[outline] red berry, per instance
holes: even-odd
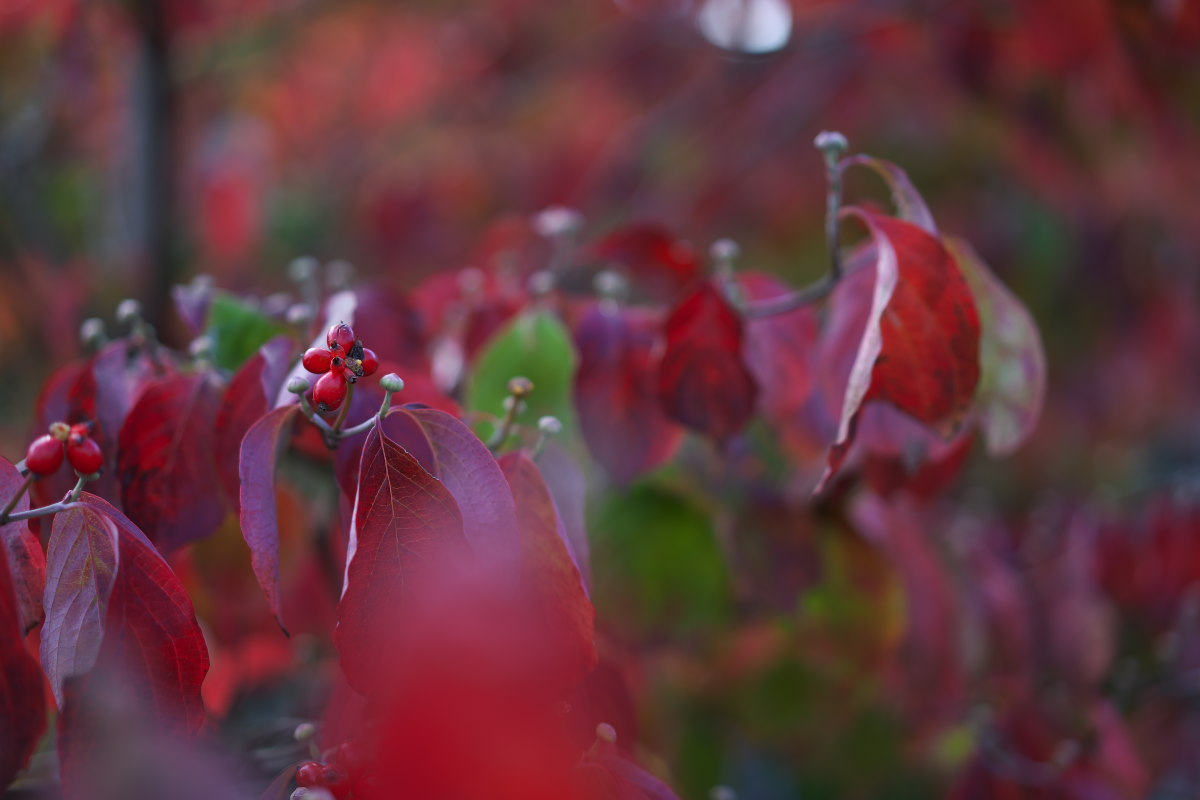
[[[332,411],[339,408],[345,397],[347,391],[345,378],[341,371],[330,371],[321,376],[316,382],[313,392],[313,397],[318,409],[323,412]]]
[[[364,348],[361,360],[361,375],[365,376],[369,376],[377,370],[379,364],[377,356],[373,350]]]
[[[310,348],[304,354],[302,360],[303,367],[311,373],[320,374],[329,371],[331,362],[333,355],[329,350],[320,348]]]
[[[73,468],[82,475],[89,475],[98,473],[103,465],[103,454],[98,444],[89,437],[78,437],[73,433],[66,447],[67,458]]]
[[[26,455],[26,465],[29,471],[37,475],[48,475],[58,470],[63,461],[64,449],[62,442],[58,439],[51,435],[44,435],[31,442]]]
[[[94,429],[94,423],[90,421],[78,423],[71,426],[69,430],[69,435],[71,438],[84,437],[89,437]]]
[[[345,772],[333,766],[324,766],[321,777],[322,785],[330,791],[339,800],[348,796],[351,786],[349,778]]]
[[[327,334],[327,344],[330,349],[340,349],[342,353],[348,353],[356,341],[356,337],[352,328],[343,322],[339,322],[331,326]]]
[[[325,768],[321,763],[314,761],[308,761],[301,764],[297,769],[295,779],[298,786],[308,788],[318,787],[322,785],[323,780],[322,776]]]

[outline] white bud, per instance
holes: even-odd
[[[593,277],[593,288],[601,297],[612,299],[619,299],[626,294],[628,287],[628,282],[622,274],[614,270],[602,270]]]
[[[314,256],[302,256],[295,259],[289,263],[287,270],[289,278],[294,282],[301,283],[310,280],[316,273],[319,268],[319,262]]]
[[[737,259],[740,255],[740,247],[734,240],[727,238],[723,238],[713,242],[710,248],[710,256],[714,261],[721,262],[729,262]]]
[[[610,724],[601,722],[596,728],[596,736],[598,740],[611,744],[616,744],[618,736],[615,728]]]
[[[531,294],[537,297],[545,296],[550,293],[555,289],[556,281],[555,276],[549,270],[539,270],[531,275],[528,281],[528,287]]]
[[[394,373],[390,373],[380,378],[380,384],[383,389],[388,392],[395,393],[402,391],[405,385],[403,379],[398,375]]]
[[[136,299],[128,298],[123,300],[118,304],[115,314],[117,322],[122,325],[127,325],[131,324],[142,316],[142,311],[140,303]]]
[[[326,283],[329,288],[336,290],[348,289],[354,278],[355,268],[349,261],[342,259],[336,259],[326,264]]]
[[[719,785],[712,788],[709,793],[710,800],[738,800],[737,794],[729,786]]]
[[[335,796],[327,789],[323,787],[298,787],[290,796],[290,800],[335,800]]]
[[[577,232],[582,228],[584,220],[581,214],[577,210],[559,205],[547,208],[535,214],[532,221],[533,228],[540,235],[547,237],[556,237]]]
[[[287,309],[286,315],[286,319],[289,324],[296,325],[302,325],[311,321],[313,317],[312,307],[306,303],[295,303]]]
[[[298,725],[294,731],[294,739],[298,742],[305,742],[310,740],[316,735],[316,726],[310,722],[305,722]]]
[[[561,433],[563,429],[563,424],[556,416],[543,416],[538,421],[538,428],[541,433],[548,435],[556,435]]]
[[[103,341],[106,337],[106,328],[102,319],[93,317],[84,320],[80,327],[80,338],[85,346],[93,346]]]
[[[194,339],[189,345],[188,351],[191,356],[196,359],[205,359],[211,356],[213,350],[214,342],[211,336],[203,335]]]
[[[814,142],[815,147],[825,153],[827,157],[835,159],[840,158],[843,153],[848,149],[849,145],[848,141],[844,135],[839,132],[833,131],[823,131],[815,137]]]

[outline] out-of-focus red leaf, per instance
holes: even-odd
[[[618,263],[626,268],[634,285],[653,299],[663,302],[671,302],[700,276],[701,259],[693,247],[659,224],[653,223],[637,223],[615,230],[591,247],[590,256],[596,259]]]
[[[589,310],[576,328],[575,341],[580,355],[574,394],[583,434],[592,455],[618,483],[626,484],[670,459],[683,439],[683,430],[664,414],[658,390],[658,358],[655,350],[658,322],[657,315],[647,311],[610,307],[602,303]]]
[[[193,375],[173,375],[151,381],[137,400],[120,432],[118,470],[124,507],[130,517],[163,552],[168,553],[190,542],[209,536],[224,519],[226,511],[220,492],[216,465],[212,448],[217,410],[221,395],[209,373],[200,373]]]
[[[486,558],[497,558],[513,552],[522,538],[518,530],[517,510],[506,476],[489,449],[469,427],[449,414],[432,408],[404,407],[394,413],[409,415],[425,434],[430,446],[432,462],[428,471],[446,487],[454,497],[462,517],[462,529],[469,545]]]
[[[29,530],[28,522],[20,521],[0,526],[0,549],[6,552],[22,633],[29,633],[43,618],[42,595],[45,587],[46,561],[39,538]],[[11,498],[19,491],[24,479],[14,465],[0,457],[0,498]],[[30,501],[27,493],[14,505],[13,512],[19,513],[29,509]]]
[[[378,283],[354,287],[357,300],[355,331],[366,347],[373,349],[381,360],[394,362],[405,368],[397,371],[408,380],[407,373],[415,370],[428,375],[429,369],[425,331],[419,314],[406,296],[387,285]],[[382,369],[379,374],[387,374]]]
[[[590,550],[585,519],[585,509],[587,489],[587,478],[573,456],[563,447],[554,441],[547,441],[538,460],[543,476],[553,497],[562,527],[563,537],[569,553],[580,571],[585,588],[590,588]]]
[[[234,374],[225,393],[215,419],[215,456],[218,473],[227,498],[236,512],[239,507],[240,484],[238,478],[238,462],[242,439],[251,426],[261,418],[271,407],[289,368],[289,358],[295,350],[295,343],[288,336],[279,336],[270,340]]]
[[[393,668],[381,654],[381,644],[394,629],[394,623],[404,600],[418,590],[416,585],[436,573],[440,561],[466,552],[462,515],[450,490],[422,468],[418,461],[375,426],[364,444],[355,501],[343,593],[338,608],[338,625],[334,636],[346,676],[354,687],[368,696]]]
[[[910,499],[902,495],[887,501],[866,493],[859,498],[852,513],[859,530],[889,557],[898,571],[905,593],[905,632],[898,658],[899,694],[923,725],[948,720],[959,712],[966,687],[959,640],[958,597],[949,569],[930,540],[925,521]]]
[[[504,456],[499,462],[515,500],[519,523],[523,581],[532,591],[531,603],[546,619],[545,630],[557,663],[553,665],[556,674],[566,686],[575,683],[594,668],[597,658],[594,637],[595,610],[585,591],[579,570],[572,559],[560,534],[560,523],[554,501],[538,468],[524,453],[518,451]]]
[[[916,225],[932,235],[938,236],[938,228],[924,200],[903,169],[892,162],[862,154],[843,159],[842,166],[860,165],[869,168],[878,174],[888,186],[899,218]]]
[[[209,666],[208,650],[187,591],[160,553],[130,519],[100,497],[83,492],[78,505],[108,517],[118,530],[118,567],[105,618],[104,637],[93,673],[118,674],[148,699],[147,704],[153,708],[157,723],[165,729],[181,733],[196,733],[205,720],[200,688]],[[91,692],[90,675],[78,683],[81,698]],[[60,745],[73,737],[68,725],[60,731]],[[69,691],[66,707],[72,705]]]
[[[63,705],[63,684],[67,678],[84,675],[94,666],[103,642],[108,605],[119,568],[119,545],[116,525],[106,514],[85,505],[75,505],[55,515],[47,551],[46,624],[41,635],[41,660],[59,704]]]
[[[5,552],[0,548],[0,787],[6,787],[25,765],[35,748],[46,723],[45,697],[42,686],[42,674],[38,665],[25,648],[19,610]]]
[[[758,407],[764,418],[777,427],[787,427],[803,409],[813,388],[813,375],[819,329],[817,317],[811,307],[804,307],[787,313],[748,320],[745,326],[744,356],[746,364],[759,387]],[[739,276],[740,287],[752,301],[768,300],[792,292],[790,287],[772,276],[761,273],[747,273]]]
[[[1033,432],[1040,416],[1046,388],[1046,363],[1044,350],[1037,326],[1028,310],[994,275],[970,245],[962,239],[950,238],[945,242],[972,291],[980,322],[980,376],[975,402],[977,419],[989,452],[997,456],[1005,455],[1019,448]]]
[[[118,474],[119,436],[126,419],[141,393],[160,370],[144,348],[122,338],[106,344],[90,361],[88,369],[84,370],[69,392],[67,421],[72,423],[90,421],[94,423],[92,437],[100,446],[106,458],[100,479],[90,484],[90,491],[115,503],[122,502]],[[58,500],[69,490],[74,481],[67,469],[55,477],[65,477],[62,486],[53,486],[55,496],[46,500]]]
[[[743,325],[740,317],[717,288],[710,283],[704,283],[672,310],[665,324],[666,347],[661,360],[659,375],[659,394],[668,416],[691,428],[721,441],[741,431],[753,416],[758,393],[756,382],[743,360]]]
[[[850,206],[842,212],[844,216],[856,216],[866,224],[874,242],[874,288],[870,310],[845,387],[837,437],[829,453],[828,468],[816,490],[820,492],[843,463],[855,435],[860,410],[866,401],[883,400],[947,435],[955,431],[971,407],[979,376],[979,320],[969,287],[948,252],[938,240],[914,224]]]
[[[250,427],[242,441],[239,455],[240,503],[239,517],[243,535],[251,551],[251,562],[256,576],[266,595],[273,613],[283,628],[281,601],[279,554],[279,533],[275,487],[275,469],[280,449],[285,441],[298,406],[281,406],[270,411]]]

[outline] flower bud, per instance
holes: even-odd
[[[295,303],[288,308],[285,317],[288,323],[292,325],[304,325],[311,321],[313,317],[312,307],[306,303]]]
[[[605,742],[609,744],[615,744],[618,738],[616,730],[611,724],[602,722],[597,725],[596,730],[596,736],[597,740]]]
[[[386,392],[395,393],[402,391],[405,385],[403,379],[395,373],[390,373],[380,378],[380,385]]]
[[[287,391],[294,394],[301,395],[308,391],[309,387],[309,381],[301,376],[297,375],[290,378],[287,384]]]
[[[815,147],[823,152],[827,158],[834,160],[839,159],[849,147],[848,141],[844,135],[839,132],[833,131],[823,131],[816,136],[814,140]]]
[[[105,325],[102,319],[93,317],[84,320],[80,327],[80,339],[83,345],[88,348],[97,347],[104,342],[107,337]]]
[[[302,256],[296,258],[289,263],[287,270],[289,278],[294,282],[301,283],[310,280],[316,273],[319,268],[319,262],[312,256]]]
[[[577,232],[582,228],[584,220],[580,211],[559,205],[547,207],[533,216],[532,227],[539,235],[547,237],[556,237]]]
[[[118,305],[115,314],[117,322],[122,325],[129,325],[142,317],[142,309],[139,301],[132,298],[123,299]]]
[[[305,722],[298,725],[294,731],[294,739],[298,742],[305,742],[310,740],[316,735],[316,726],[310,722]]]
[[[554,416],[543,416],[538,421],[538,428],[540,432],[546,435],[556,435],[561,433],[563,429],[563,425],[560,419]]]
[[[523,398],[531,394],[535,387],[533,383],[527,378],[522,376],[518,376],[513,378],[508,382],[507,387],[509,394],[517,398]]]

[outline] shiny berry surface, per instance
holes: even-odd
[[[319,410],[323,412],[333,411],[340,407],[346,395],[347,389],[346,377],[339,371],[333,371],[323,374],[314,386],[313,395],[314,402]]]
[[[352,328],[343,322],[339,322],[331,326],[327,334],[327,345],[332,350],[339,349],[343,354],[349,352],[354,345],[356,337]]]
[[[304,353],[302,361],[303,367],[310,373],[318,374],[329,371],[333,355],[329,350],[320,348],[310,348]]]
[[[296,782],[298,786],[308,788],[322,786],[322,775],[325,768],[321,763],[314,761],[308,761],[301,764],[298,768],[296,774]]]
[[[29,471],[37,475],[48,475],[58,470],[64,460],[64,446],[60,440],[51,435],[45,435],[36,439],[29,446],[26,457],[26,465]]]
[[[81,474],[88,475],[98,473],[103,465],[103,455],[99,446],[93,439],[73,433],[66,446],[66,455],[69,462],[74,469]]]

